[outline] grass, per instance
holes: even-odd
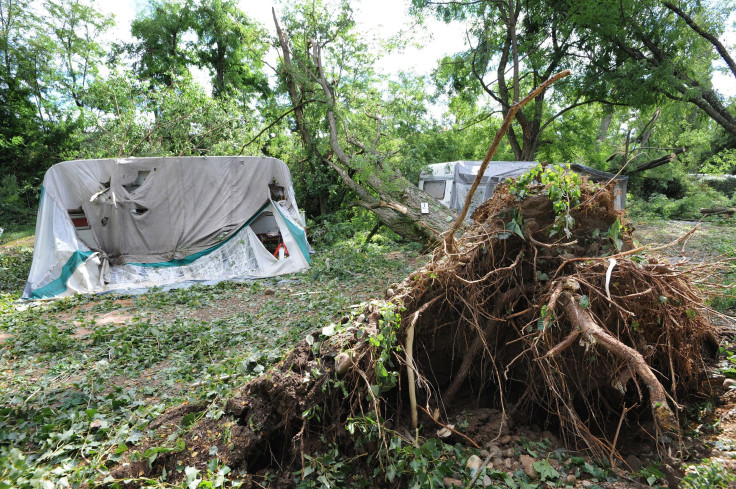
[[[0,489],[31,487],[76,487],[101,479],[106,460],[114,460],[144,436],[149,422],[171,405],[205,401],[216,407],[237,387],[265,370],[307,333],[349,312],[352,304],[382,295],[389,283],[401,279],[416,266],[417,253],[411,250],[386,257],[395,247],[340,242],[314,257],[314,265],[308,272],[294,276],[242,284],[231,283],[152,292],[139,296],[79,296],[17,311],[14,306],[29,270],[31,254],[29,249],[11,249],[0,258],[0,436]]]
[[[264,371],[309,332],[349,312],[354,304],[383,295],[387,285],[403,278],[422,261],[416,251],[379,238],[379,244],[359,245],[347,239],[320,250],[310,271],[293,276],[241,284],[229,283],[168,291],[153,291],[141,296],[79,296],[20,310],[14,308],[27,276],[32,254],[31,248],[4,245],[0,257],[0,457],[0,489],[74,487],[89,485],[106,477],[107,461],[116,460],[148,434],[148,423],[170,406],[204,401],[212,405],[208,412],[216,412],[233,390]],[[736,257],[736,236],[731,222],[713,222],[692,238],[691,247],[704,255]],[[445,454],[461,449],[449,446],[417,458],[414,449],[406,446],[406,463],[428,461],[427,470],[446,466]],[[638,218],[639,240],[664,242],[662,222]],[[715,468],[705,465],[693,467],[710,478]],[[31,235],[30,227],[9,236],[14,240]],[[732,270],[724,275],[724,280],[733,280]],[[460,461],[470,452],[454,456]],[[722,309],[734,306],[728,301]],[[7,233],[2,242],[10,242]]]

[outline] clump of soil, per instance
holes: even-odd
[[[182,478],[181,467],[190,465],[204,471],[213,454],[244,479],[268,471],[281,475],[274,487],[292,487],[306,457],[337,445],[346,457],[374,454],[379,448],[375,443],[359,446],[345,428],[346,420],[374,412],[394,431],[411,439],[413,414],[420,415],[428,438],[449,418],[468,412],[464,436],[452,429],[454,441],[486,444],[508,436],[509,426],[529,423],[558,434],[569,447],[582,448],[597,456],[614,457],[621,442],[623,425],[629,440],[634,434],[653,443],[678,443],[680,407],[686,401],[711,396],[705,367],[717,350],[716,332],[709,320],[710,312],[692,281],[709,273],[704,264],[685,271],[635,249],[622,212],[614,211],[612,189],[584,184],[579,204],[570,211],[574,224],[568,237],[549,237],[558,217],[543,188],[519,201],[503,186],[472,215],[476,223],[458,242],[438,247],[431,262],[388,291],[387,302],[374,301],[356,318],[345,318],[339,331],[314,332],[269,372],[240,388],[217,416],[204,415],[206,406],[178,408],[152,427],[158,432],[137,450],[141,453],[167,439],[176,448],[151,458],[130,457],[113,472],[114,478],[158,477],[165,471],[173,481]],[[396,341],[406,348],[387,347],[393,311],[401,313]],[[401,366],[395,387],[386,381]],[[417,380],[411,386],[407,381],[407,365]],[[366,462],[365,477],[370,481],[374,469]],[[200,413],[200,419],[191,424],[191,413]]]

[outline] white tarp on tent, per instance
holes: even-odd
[[[282,161],[272,158],[238,157],[176,157],[85,160],[63,162],[53,166],[45,175],[37,222],[33,263],[23,297],[29,299],[60,297],[74,294],[119,291],[135,292],[154,286],[166,286],[188,282],[211,282],[266,277],[296,272],[309,267],[309,252],[304,223],[297,207],[288,168]],[[275,235],[288,254],[272,254],[262,243],[261,236]]]

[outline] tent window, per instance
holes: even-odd
[[[133,182],[123,186],[129,193],[139,188],[145,181],[151,172],[149,171],[139,171],[136,178]]]
[[[280,201],[286,199],[284,187],[274,183],[269,185],[271,200],[276,201]]]
[[[67,211],[72,222],[76,230],[86,230],[90,228],[87,218],[84,212],[81,207],[76,209],[71,209]]]
[[[429,193],[432,197],[438,200],[442,200],[445,195],[445,189],[446,185],[444,180],[442,181],[424,181],[424,188],[425,192]]]

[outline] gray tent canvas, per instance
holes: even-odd
[[[155,286],[168,286],[190,282],[212,282],[266,277],[296,272],[309,267],[309,250],[304,223],[296,203],[288,167],[282,161],[272,158],[242,157],[188,157],[148,158],[107,159],[66,161],[55,165],[45,174],[37,222],[33,263],[23,297],[27,299],[53,298],[79,293],[118,291],[136,292]],[[266,248],[270,239],[279,248],[275,253]]]

